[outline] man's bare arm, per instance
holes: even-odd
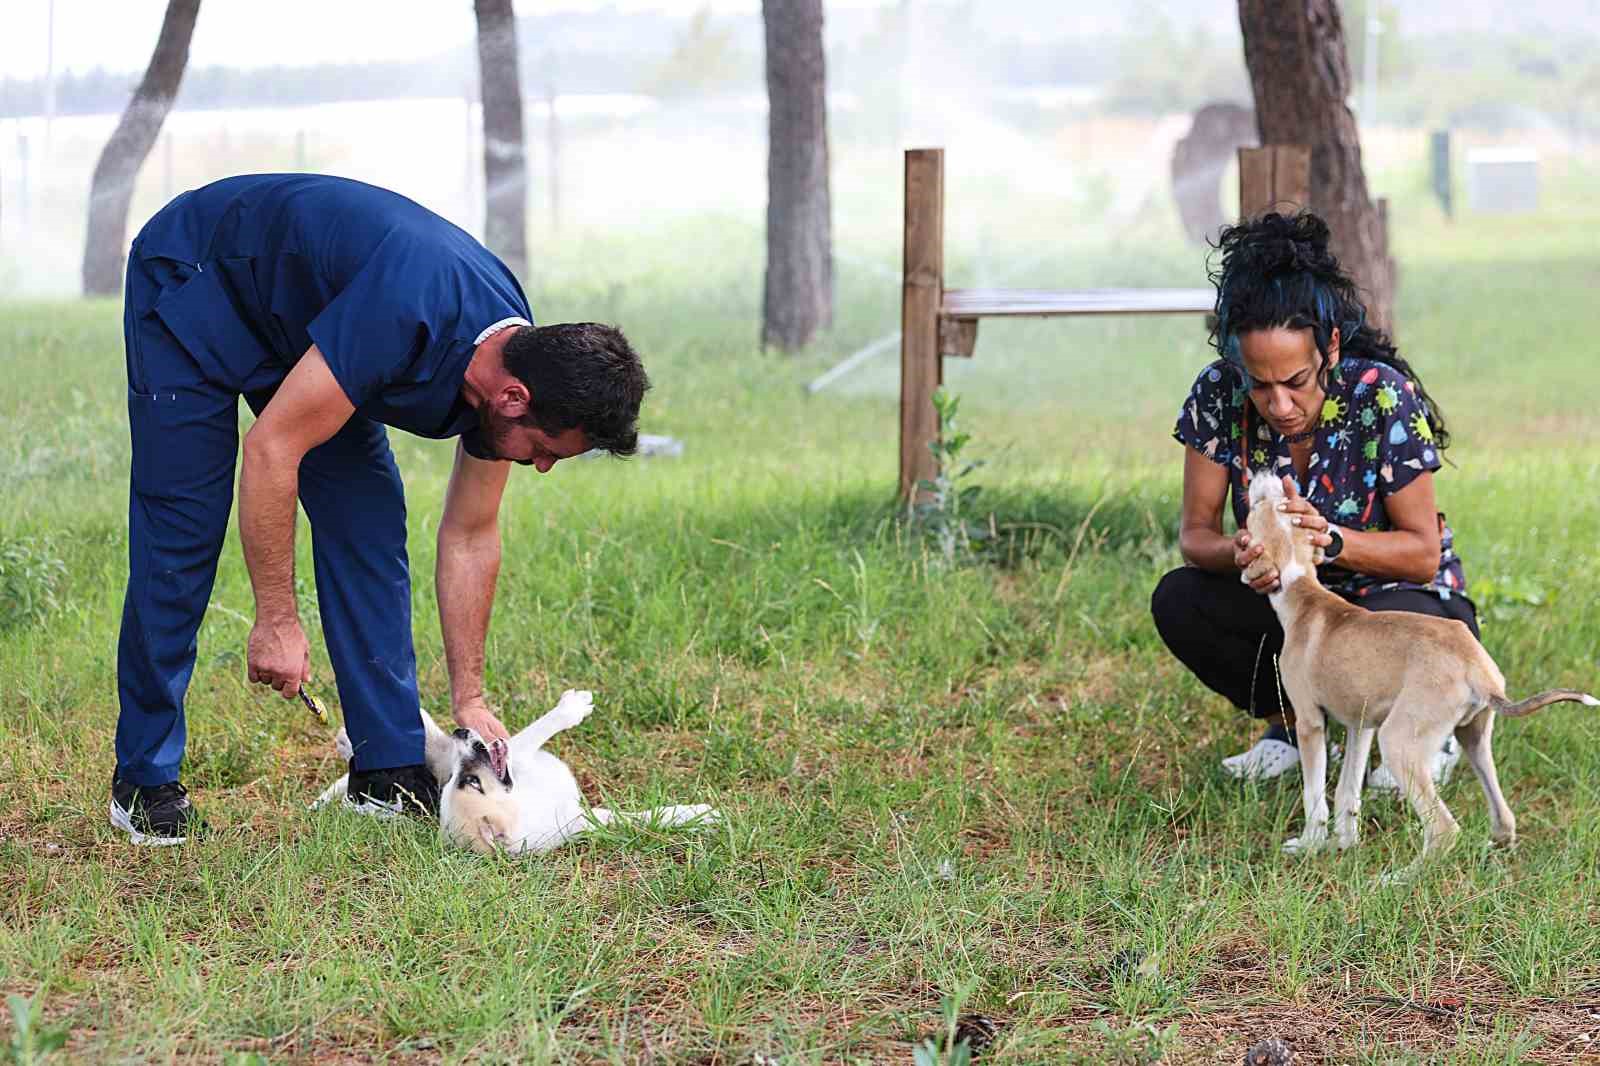
[[[498,512],[509,473],[509,463],[478,460],[467,454],[459,443],[437,537],[436,589],[447,668],[450,678],[453,716],[459,724],[474,729],[486,739],[508,738],[508,732],[488,708],[483,691],[484,651],[501,557]]]
[[[309,450],[333,436],[353,414],[353,407],[333,376],[317,347],[313,345],[284,381],[244,439],[239,495],[240,537],[256,603],[256,619],[249,640],[249,680],[271,686],[286,697],[293,697],[307,676],[308,648],[299,620],[294,589],[294,533],[299,463]]]

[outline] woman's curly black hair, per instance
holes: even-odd
[[[1286,216],[1275,212],[1222,229],[1214,248],[1220,255],[1220,266],[1212,265],[1208,276],[1217,289],[1214,326],[1209,340],[1221,356],[1249,380],[1239,353],[1238,336],[1251,330],[1277,328],[1310,329],[1324,361],[1319,376],[1325,392],[1329,387],[1327,359],[1332,330],[1339,329],[1341,353],[1388,365],[1413,382],[1438,450],[1448,447],[1450,439],[1443,416],[1411,366],[1399,354],[1388,336],[1369,322],[1356,285],[1329,250],[1329,229],[1324,220],[1309,211]]]

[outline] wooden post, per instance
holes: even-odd
[[[1239,156],[1240,218],[1246,220],[1274,210],[1287,214],[1310,207],[1310,149],[1302,146],[1277,145],[1258,148],[1240,148]]]
[[[936,438],[938,426],[931,398],[942,381],[942,362],[939,352],[939,313],[943,295],[943,149],[916,149],[905,152],[904,219],[901,363],[900,494],[909,501],[914,499],[918,481],[933,477],[937,467],[929,446]]]

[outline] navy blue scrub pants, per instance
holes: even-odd
[[[129,261],[126,286],[125,329],[132,456],[129,515],[129,571],[117,661],[120,712],[115,743],[118,775],[137,785],[151,786],[177,781],[186,741],[184,701],[196,658],[196,635],[209,601],[230,515],[238,441],[238,396],[260,413],[286,371],[269,368],[241,384],[212,381],[151,310],[162,289],[183,283],[192,267],[163,260],[142,261],[136,253]],[[335,436],[306,455],[299,469],[299,498],[311,524],[314,567],[321,621],[358,770],[421,764],[424,750],[410,621],[410,586],[402,483],[383,426],[356,414]]]

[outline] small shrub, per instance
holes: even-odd
[[[65,563],[54,554],[48,542],[39,539],[26,537],[0,542],[0,631],[38,621],[59,607],[57,592],[66,574]]]
[[[929,447],[939,465],[935,478],[918,481],[918,499],[911,506],[912,522],[937,549],[939,558],[948,568],[974,554],[974,544],[985,544],[991,536],[988,526],[970,519],[977,511],[977,499],[983,489],[969,479],[983,464],[982,460],[963,459],[963,454],[971,440],[971,434],[958,429],[957,421],[960,399],[941,388],[934,391],[933,402],[939,421],[939,434]]]

